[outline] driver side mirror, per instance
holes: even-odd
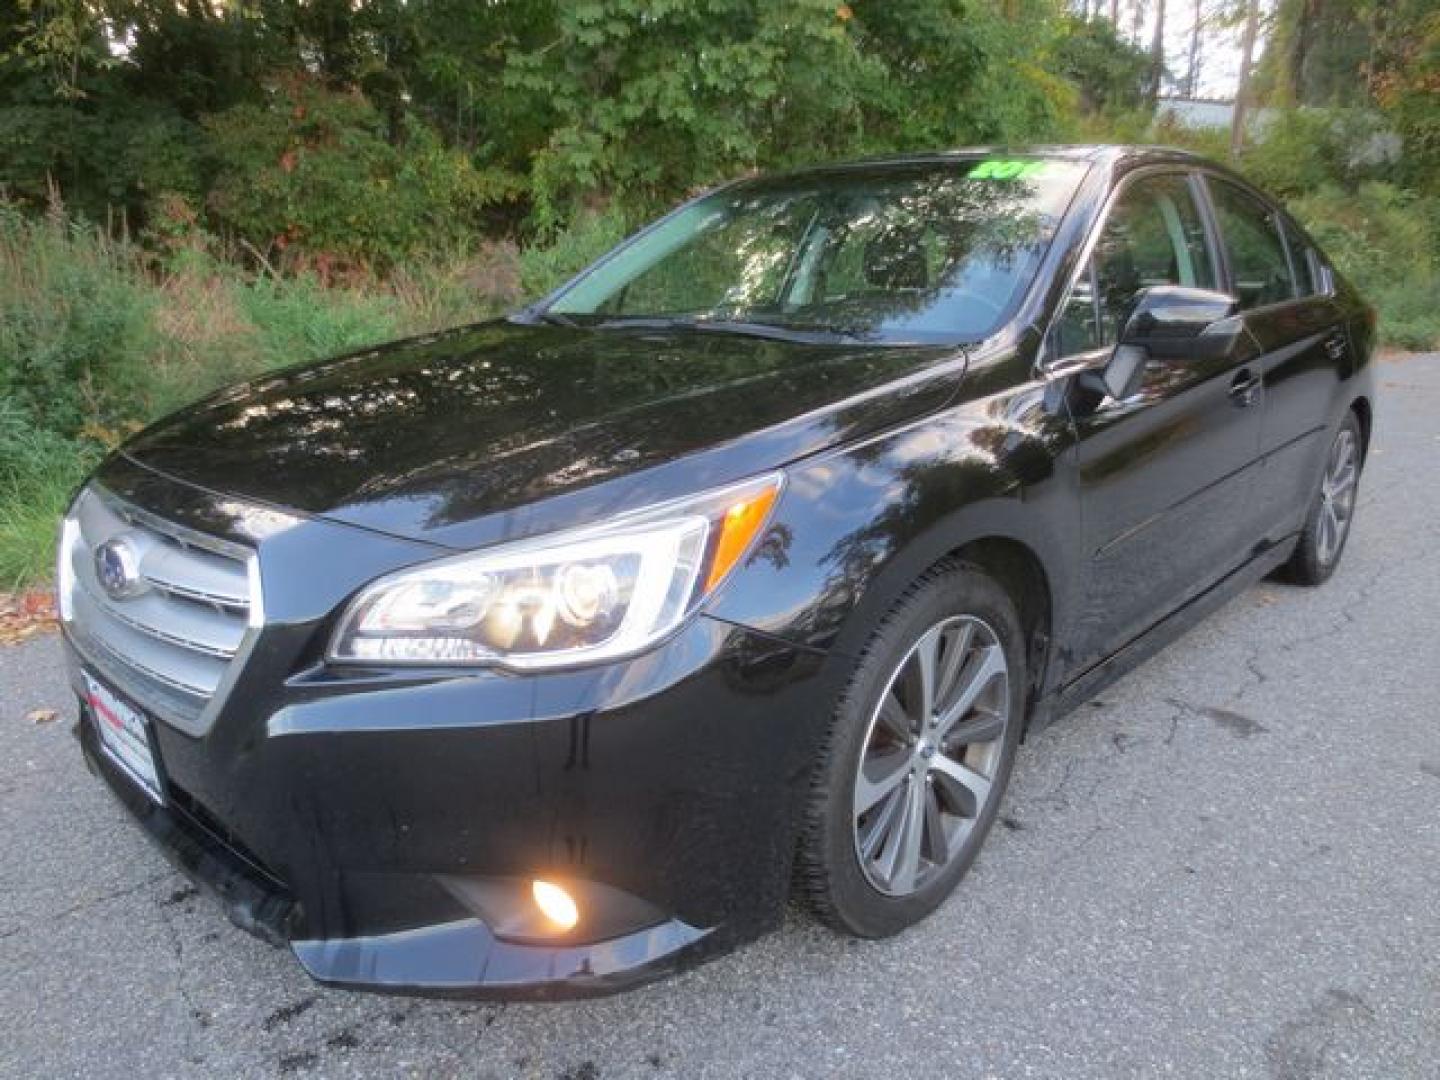
[[[1144,288],[1137,292],[1117,345],[1105,366],[1087,381],[1093,390],[1118,401],[1137,393],[1147,362],[1182,363],[1227,354],[1243,325],[1237,317],[1239,301],[1223,293],[1183,286],[1165,285]]]
[[[1119,337],[1120,345],[1142,346],[1157,359],[1185,359],[1207,353],[1201,339],[1230,339],[1241,329],[1239,321],[1232,318],[1239,312],[1239,302],[1228,294],[1185,286],[1165,285],[1141,289],[1135,296],[1132,308]]]

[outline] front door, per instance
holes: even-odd
[[[1068,394],[1077,438],[1082,596],[1070,664],[1074,675],[1104,659],[1246,560],[1256,511],[1251,502],[1259,446],[1262,391],[1251,338],[1237,333],[1228,352],[1199,359],[1147,362],[1138,391],[1122,401],[1087,391],[1076,374],[1078,392]],[[1221,284],[1215,250],[1198,203],[1195,182],[1185,173],[1145,174],[1127,184],[1108,215],[1089,262],[1057,321],[1056,354],[1104,364],[1141,288],[1167,284],[1217,290]]]

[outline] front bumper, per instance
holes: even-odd
[[[213,730],[194,738],[160,721],[153,725],[168,803],[157,807],[98,752],[92,726],[83,716],[79,731],[87,759],[178,866],[221,899],[233,922],[274,942],[288,944],[310,975],[326,983],[373,990],[555,997],[609,992],[668,973],[758,935],[778,923],[787,890],[796,806],[803,793],[817,723],[828,713],[822,663],[818,655],[704,616],[653,653],[603,669],[538,676],[469,672],[417,681],[378,674],[345,679],[317,667],[286,680],[282,692],[232,702]],[[546,940],[511,936],[492,898],[537,876],[570,883],[586,909],[575,931]],[[69,648],[75,680],[85,660]]]

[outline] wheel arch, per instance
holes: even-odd
[[[1026,640],[1027,679],[1026,722],[1034,715],[1037,701],[1052,687],[1053,644],[1064,621],[1068,565],[1057,537],[1035,518],[1034,511],[1016,500],[998,499],[975,504],[957,513],[957,519],[940,523],[899,551],[868,584],[842,626],[835,643],[835,654],[843,658],[857,656],[880,619],[919,578],[942,562],[953,561],[968,563],[997,581],[1015,603]]]
[[[1043,688],[1052,629],[1053,597],[1049,576],[1039,555],[1021,540],[999,535],[981,537],[967,542],[950,553],[949,558],[974,566],[996,581],[1016,605],[1026,643],[1026,660],[1030,683],[1027,695],[1027,717]]]

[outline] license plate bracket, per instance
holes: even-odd
[[[164,805],[159,765],[149,718],[146,713],[88,672],[82,670],[81,675],[85,686],[88,712],[95,729],[100,750],[120,771],[158,805]]]

